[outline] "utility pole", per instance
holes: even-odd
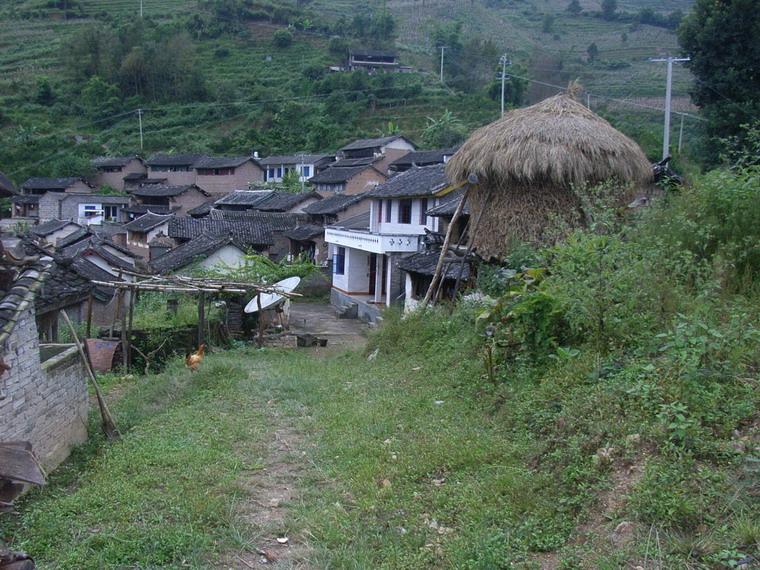
[[[440,81],[443,85],[444,81],[444,52],[446,48],[445,46],[440,46],[441,53],[440,64]]]
[[[501,116],[503,116],[505,111],[505,87],[506,71],[506,67],[512,63],[508,58],[506,53],[501,56],[500,61],[502,65],[501,82]]]
[[[142,115],[142,109],[138,109],[139,134],[140,138],[140,146],[141,152],[143,149],[143,136]]]
[[[140,0],[140,17],[142,20],[143,16],[143,0]]]
[[[690,61],[690,58],[676,58],[669,56],[666,58],[650,58],[650,62],[667,62],[667,68],[666,91],[664,128],[663,143],[663,152],[662,159],[664,160],[669,156],[670,136],[671,103],[672,91],[672,71],[674,62],[685,62]]]
[[[591,109],[591,94],[587,92],[587,108],[590,109]]]

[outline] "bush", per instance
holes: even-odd
[[[292,43],[294,38],[292,33],[287,30],[279,30],[274,33],[273,38],[273,45],[280,49],[289,47]]]

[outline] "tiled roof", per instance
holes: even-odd
[[[135,172],[134,173],[130,173],[124,176],[123,179],[126,182],[135,182],[145,180],[147,180],[147,173]]]
[[[228,245],[232,245],[244,252],[247,247],[230,234],[224,235],[202,234],[189,241],[182,244],[177,247],[153,260],[150,265],[156,272],[161,273],[170,272],[190,264],[198,260],[202,259]]]
[[[360,48],[352,48],[349,55],[356,56],[380,57],[393,58],[397,57],[397,54],[394,52],[383,50]]]
[[[367,197],[378,198],[393,198],[427,196],[445,187],[448,183],[448,179],[445,173],[445,168],[443,164],[432,166],[414,167],[391,178],[367,192]]]
[[[403,156],[395,160],[389,164],[389,168],[393,169],[395,167],[427,166],[444,162],[445,157],[453,155],[456,150],[454,147],[449,149],[427,150],[410,152]]]
[[[330,165],[330,167],[335,168],[340,168],[360,166],[364,166],[372,164],[380,160],[381,157],[377,156],[371,156],[373,157],[350,158],[346,158],[338,160]]]
[[[226,168],[235,168],[243,164],[248,161],[253,161],[255,162],[253,158],[249,156],[227,157],[217,157],[205,156],[198,159],[194,164],[194,168],[198,169],[203,168],[203,169]]]
[[[266,190],[236,190],[217,200],[214,204],[218,206],[253,206],[260,201],[274,192],[274,190],[268,189]]]
[[[36,314],[40,314],[79,303],[86,299],[94,288],[90,281],[77,273],[71,267],[71,263],[57,260],[49,271],[47,277],[37,295],[35,302]]]
[[[151,156],[145,163],[152,167],[159,166],[192,166],[204,156],[200,154],[170,154],[158,153]]]
[[[157,214],[170,214],[174,210],[178,209],[178,207],[174,208],[162,205],[151,205],[135,204],[123,208],[123,211],[132,214],[137,214],[142,215],[149,212]]]
[[[21,313],[29,307],[33,301],[37,292],[47,277],[52,263],[52,257],[40,257],[37,261],[25,267],[19,274],[8,291],[1,293],[0,304],[0,345],[10,336]]]
[[[341,151],[361,150],[380,147],[384,146],[394,141],[402,138],[406,140],[402,135],[392,135],[391,136],[367,139],[359,139],[340,148]]]
[[[123,167],[133,160],[140,160],[138,156],[132,155],[130,156],[104,157],[98,157],[92,160],[92,165],[96,168],[119,167]]]
[[[142,185],[131,191],[131,194],[138,197],[173,197],[178,196],[192,189],[194,189],[205,195],[209,194],[194,184],[173,186],[161,184],[150,184],[148,185]]]
[[[41,177],[33,177],[26,180],[21,187],[26,190],[47,190],[49,189],[64,190],[82,179],[74,177],[53,178]]]
[[[16,195],[11,198],[11,202],[15,204],[39,204],[40,195],[29,195],[23,194],[21,195]]]
[[[400,258],[399,268],[410,273],[416,273],[424,275],[433,275],[439,258],[440,252],[432,251],[434,252],[421,252]],[[457,279],[459,275],[461,261],[457,261],[444,264],[443,279]],[[461,279],[465,281],[469,280],[470,276],[470,263],[465,261],[462,271]]]
[[[306,225],[301,225],[290,231],[284,232],[284,236],[297,241],[306,241],[323,234],[324,230],[323,226],[312,224],[304,224]]]
[[[210,211],[214,204],[214,200],[210,200],[203,203],[186,211],[189,216],[200,217],[207,216],[210,212]]]
[[[265,212],[286,212],[291,209],[296,207],[306,201],[312,199],[321,200],[321,196],[315,192],[300,192],[296,193],[281,191],[274,191],[257,202],[253,205],[253,209]]]
[[[327,154],[295,154],[291,155],[275,155],[264,158],[259,161],[262,166],[267,166],[305,164],[315,164],[325,159],[331,159],[335,156]]]
[[[331,166],[316,175],[310,179],[310,182],[316,184],[337,184],[346,182],[355,176],[360,174],[369,168],[374,168],[370,165],[362,165],[364,166],[348,167],[337,167]]]
[[[345,210],[350,206],[364,199],[364,194],[349,195],[345,194],[336,194],[308,205],[304,208],[304,212],[313,215],[333,215]]]
[[[78,229],[64,237],[58,239],[56,246],[59,250],[66,247],[70,246],[92,235],[92,232],[88,228],[84,227],[79,227]]]
[[[38,236],[45,237],[54,233],[64,228],[69,225],[74,225],[80,228],[82,227],[68,220],[61,220],[53,219],[45,222],[31,228],[30,232]]]
[[[192,240],[201,235],[232,236],[241,243],[247,246],[267,246],[274,243],[274,234],[295,228],[298,222],[297,216],[288,214],[254,213],[242,213],[236,216],[215,216],[219,214],[239,214],[232,212],[223,212],[212,210],[211,217],[198,219],[185,217],[175,217],[169,222],[168,235],[179,240]]]
[[[163,215],[149,212],[124,225],[124,230],[136,232],[147,232],[174,218],[174,214],[169,214]]]
[[[445,217],[449,216],[453,216],[459,202],[464,194],[464,189],[460,189],[453,192],[442,198],[442,203],[434,207],[427,210],[427,215],[434,217],[441,216]],[[462,213],[469,216],[469,205],[466,203]]]
[[[369,230],[370,224],[370,212],[368,211],[345,219],[333,225],[333,227],[346,229],[363,230]]]

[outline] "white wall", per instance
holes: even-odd
[[[344,274],[340,275],[333,273],[332,280],[333,286],[345,292],[359,294],[368,294],[369,290],[370,254],[363,251],[346,247]],[[340,246],[331,245],[331,257],[337,255],[337,248]]]
[[[244,264],[245,253],[234,245],[226,245],[210,255],[200,263],[201,267],[206,268],[225,266],[232,268],[238,268]]]
[[[438,218],[425,216],[425,224],[419,224],[420,218],[422,214],[423,204],[423,199],[417,198],[412,200],[412,205],[411,224],[398,224],[400,203],[400,199],[382,200],[382,208],[380,221],[378,221],[378,210],[380,207],[380,200],[372,200],[370,219],[370,228],[373,233],[398,234],[408,235],[413,234],[423,235],[426,228],[432,231],[438,231]],[[432,208],[438,201],[434,198],[428,198],[425,210]],[[389,204],[391,208],[391,222],[385,222],[387,216],[386,212]]]

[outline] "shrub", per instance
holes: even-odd
[[[293,35],[290,31],[286,30],[279,30],[274,33],[273,38],[273,45],[280,49],[289,47],[293,41]]]

